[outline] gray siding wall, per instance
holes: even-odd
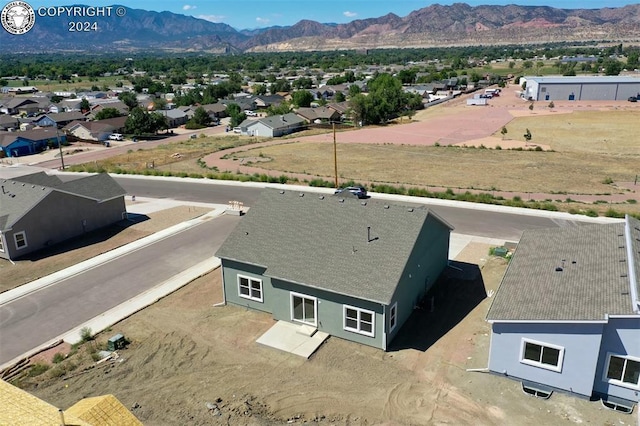
[[[317,298],[317,329],[333,336],[383,349],[383,334],[385,330],[383,318],[383,307],[379,304],[321,290],[279,280],[272,280],[275,299],[273,314],[275,319],[293,322],[291,312],[291,292],[297,293]],[[374,312],[374,336],[372,337],[344,329],[343,323],[344,313],[344,304]]]
[[[223,271],[225,297],[227,302],[233,304],[265,312],[272,313],[275,300],[270,278],[262,275],[266,269],[264,268],[237,262],[222,258],[221,263]],[[263,292],[263,301],[259,302],[245,298],[239,296],[238,275],[240,275],[262,280]]]
[[[232,261],[227,259],[222,259],[222,264],[226,299],[228,303],[270,313],[274,319],[292,322],[291,305],[291,292],[317,298],[316,316],[318,329],[331,335],[375,347],[383,348],[383,334],[384,330],[383,309],[381,305],[333,293],[263,276],[264,268],[254,266]],[[374,336],[371,337],[343,329],[343,308],[345,304],[372,311],[375,313]],[[262,280],[263,286],[263,302],[246,299],[239,296],[238,283],[238,275],[246,276]]]
[[[597,393],[605,395],[610,395],[628,400],[640,402],[640,389],[623,386],[607,382],[605,369],[607,366],[608,354],[625,355],[634,357],[640,360],[640,318],[625,319],[611,318],[604,328],[602,342],[599,357],[598,367],[595,376],[595,384],[594,389]]]
[[[603,324],[513,324],[493,323],[489,363],[489,369],[493,372],[517,379],[526,380],[543,384],[587,397],[592,395],[596,371],[598,364]],[[523,338],[558,346],[564,347],[564,357],[561,373],[521,363],[520,358]]]
[[[101,203],[88,199],[60,192],[53,192],[15,223],[11,230],[5,234],[6,248],[10,250],[12,258],[27,254],[104,227],[122,220],[122,216],[126,209],[124,197]],[[26,233],[27,247],[20,250],[15,250],[14,234],[22,232]],[[9,253],[5,249],[5,254]]]
[[[571,95],[574,94],[574,100],[580,100],[582,86],[579,84],[556,84],[540,83],[538,89],[537,96],[537,100],[543,101],[547,100],[547,94],[549,97],[548,101],[555,100],[569,100]]]
[[[388,344],[392,341],[411,314],[416,305],[437,280],[448,263],[448,257],[450,237],[450,229],[430,215],[427,219],[416,241],[414,249],[407,261],[402,277],[397,287],[392,303],[397,302],[398,306],[397,315],[398,326],[388,335]],[[389,306],[386,313],[387,330],[389,330]]]

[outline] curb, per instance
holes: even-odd
[[[0,306],[6,304],[35,292],[53,285],[58,282],[76,275],[137,250],[186,230],[198,224],[205,218],[214,218],[223,214],[224,210],[216,208],[212,211],[196,218],[173,226],[107,252],[41,278],[0,294]]]

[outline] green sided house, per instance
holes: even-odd
[[[447,266],[451,226],[427,208],[391,204],[371,199],[361,200],[349,195],[328,196],[295,191],[265,190],[256,204],[241,221],[215,255],[221,259],[225,300],[229,303],[270,313],[277,320],[298,324],[303,328],[312,328],[334,336],[386,350],[414,309]]]

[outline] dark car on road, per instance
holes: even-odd
[[[340,194],[346,192],[348,192],[356,196],[361,199],[366,198],[367,198],[367,191],[364,187],[360,186],[348,186],[350,187],[340,188],[336,189],[335,194]]]

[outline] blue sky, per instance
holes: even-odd
[[[225,23],[237,29],[249,29],[273,26],[290,26],[303,19],[308,19],[324,23],[344,23],[357,19],[363,19],[382,16],[391,12],[402,17],[407,15],[412,11],[434,4],[449,5],[457,1],[394,0],[242,0],[146,0],[110,2],[106,1],[59,0],[43,1],[27,1],[33,8],[79,4],[89,4],[93,6],[122,5],[133,8],[157,11],[168,11],[200,18],[215,22]],[[625,5],[639,3],[635,1],[615,0],[519,0],[488,0],[482,1],[466,0],[457,0],[471,5],[490,4],[498,5],[515,4],[526,6],[537,5],[546,5],[566,9],[583,8],[621,7]]]

